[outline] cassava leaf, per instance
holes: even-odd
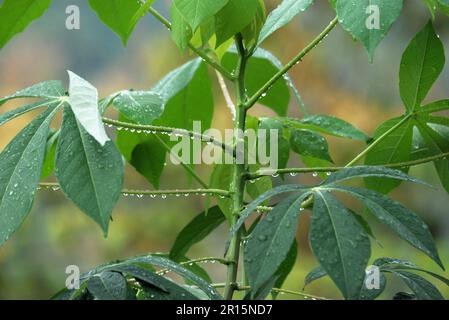
[[[47,138],[50,130],[50,124],[59,106],[51,106],[35,119],[16,136],[0,154],[0,245],[4,244],[15,231],[19,228],[31,209],[35,192],[39,182],[41,172],[45,154]]]
[[[345,298],[350,299],[358,299],[359,295],[365,276],[365,270],[370,254],[370,241],[364,230],[350,212],[331,195],[325,191],[315,191],[313,211],[310,232],[310,244],[313,252],[323,268],[329,275],[341,291]]]
[[[112,142],[108,142],[103,146],[90,136],[77,120],[71,108],[65,107],[60,140],[57,150],[56,161],[56,176],[63,192],[70,199],[83,211],[100,225],[106,236],[112,211],[120,195],[123,183],[124,167],[121,156]]]

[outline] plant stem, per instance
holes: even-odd
[[[406,122],[410,119],[411,115],[409,114],[405,116],[404,117],[404,118],[384,133],[377,139],[373,142],[345,166],[346,167],[350,167],[357,163],[360,159],[362,159],[365,155],[382,141],[388,136],[403,125]]]
[[[273,292],[284,294],[288,294],[300,296],[304,297],[305,299],[318,300],[330,300],[327,298],[313,295],[304,293],[303,292],[288,290],[289,289],[273,288],[270,290]],[[239,284],[236,284],[236,291],[247,291],[251,289],[251,288],[252,287]],[[214,283],[210,285],[215,288],[222,288],[226,286],[226,283]]]
[[[235,80],[235,76],[218,63],[214,61],[214,60],[201,50],[197,48],[190,43],[188,45],[190,49],[200,57],[207,63],[212,67],[218,71],[226,78],[231,81]],[[172,26],[169,20],[168,20],[164,17],[156,10],[154,8],[150,7],[148,10],[152,15],[164,25],[167,29],[171,30]]]
[[[257,103],[258,100],[282,77],[294,66],[300,62],[303,58],[325,38],[332,30],[336,26],[338,22],[338,18],[336,16],[325,29],[310,43],[296,56],[289,62],[280,70],[259,90],[250,98],[245,102],[245,108],[250,108]]]
[[[246,100],[245,73],[246,73],[247,57],[242,38],[240,34],[236,36],[236,44],[239,52],[238,73],[238,78],[236,82],[237,100],[238,104],[237,109],[237,115],[234,124],[234,147],[236,151],[238,146],[244,143],[243,133],[245,129],[246,114],[247,110],[244,104]],[[236,288],[236,283],[238,268],[238,264],[240,253],[241,230],[238,230],[232,238],[227,256],[229,262],[224,297],[227,300],[232,300],[233,294]],[[233,181],[231,187],[233,206],[233,211],[232,224],[235,224],[239,217],[243,204],[243,198],[246,179],[245,180],[246,161],[237,161],[241,159],[236,159],[234,166]]]
[[[181,189],[159,190],[146,190],[128,189],[124,189],[120,192],[124,195],[135,196],[139,195],[146,196],[152,196],[175,195],[216,195],[224,197],[231,197],[232,194],[229,191],[220,189]],[[54,190],[55,191],[60,190],[60,185],[57,183],[46,182],[48,183],[40,183],[39,186],[42,189]]]
[[[390,164],[384,164],[374,165],[375,167],[398,168],[402,168],[414,166],[438,160],[449,157],[449,152],[447,152],[420,159],[409,161]],[[270,174],[274,173],[278,174],[295,173],[302,174],[300,173],[327,172],[335,172],[344,169],[345,167],[314,167],[310,168],[289,168],[279,169],[274,172],[271,169],[269,170]],[[247,180],[253,180],[265,176],[263,169],[255,172],[248,173]]]
[[[172,134],[190,137],[200,140],[204,142],[209,142],[221,148],[226,152],[235,156],[234,152],[234,148],[222,142],[217,140],[213,137],[201,134],[197,132],[191,131],[185,129],[175,128],[163,126],[147,125],[143,125],[120,121],[104,117],[102,119],[105,124],[115,127],[120,130],[124,129],[129,130],[133,130],[136,132],[140,132],[148,134]]]

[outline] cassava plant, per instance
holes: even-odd
[[[30,211],[37,189],[48,188],[59,190],[100,226],[106,236],[114,206],[121,195],[150,196],[190,195],[207,196],[204,210],[181,231],[168,254],[151,253],[99,266],[81,276],[79,287],[69,287],[54,295],[56,299],[231,299],[264,299],[285,292],[301,297],[319,299],[303,292],[282,290],[283,283],[295,264],[298,249],[296,239],[299,216],[311,213],[310,246],[319,264],[305,279],[306,284],[328,275],[346,299],[375,299],[385,290],[387,275],[401,278],[412,293],[400,293],[397,298],[420,299],[443,299],[442,294],[423,274],[449,285],[449,280],[406,261],[390,258],[371,257],[371,242],[374,237],[364,215],[372,215],[412,246],[426,254],[440,267],[444,268],[428,226],[418,215],[387,195],[402,182],[423,183],[407,174],[410,167],[433,162],[443,187],[449,192],[449,119],[439,112],[449,109],[449,99],[423,105],[423,101],[442,71],[445,61],[444,48],[431,19],[411,40],[401,58],[399,91],[404,105],[403,114],[381,124],[371,137],[347,122],[332,116],[308,113],[288,73],[319,45],[336,27],[341,27],[365,47],[371,61],[378,46],[402,11],[403,0],[330,0],[336,16],[309,44],[285,65],[261,46],[265,40],[311,6],[314,0],[279,0],[276,8],[267,14],[264,0],[172,0],[169,20],[152,7],[154,0],[88,0],[91,7],[103,22],[121,37],[124,45],[141,18],[150,14],[167,28],[179,49],[197,57],[170,73],[147,91],[124,90],[99,99],[95,87],[71,71],[68,90],[58,81],[45,81],[0,99],[0,105],[20,98],[36,98],[35,102],[0,114],[0,125],[37,108],[43,111],[12,140],[0,154],[0,244],[4,244],[22,223]],[[46,11],[52,0],[4,0],[0,10],[0,47]],[[214,108],[209,70],[214,70],[228,105],[234,116],[233,137],[228,141],[194,130],[194,122],[199,121],[203,129],[210,129]],[[173,150],[176,138],[184,137],[189,147],[199,142],[215,151],[222,150],[232,163],[215,164],[210,181],[204,182],[196,172],[192,154],[185,158]],[[167,156],[178,160],[199,187],[187,190],[159,190],[159,181]],[[229,224],[229,239],[223,247],[224,257],[187,258],[189,249],[224,223]],[[324,135],[363,141],[367,145],[352,161],[342,166],[335,165],[329,153],[327,141]],[[258,135],[257,146],[267,144],[276,158],[276,167],[265,167],[260,158],[247,156],[250,140],[244,133],[249,129],[257,131],[268,130],[269,135]],[[131,165],[155,187],[155,191],[123,189],[125,161]],[[316,185],[288,184],[272,177],[310,173],[322,181]],[[200,265],[204,261],[221,263],[227,275],[225,283],[215,283]],[[360,201],[366,209],[363,214],[356,213],[337,198],[337,194],[345,194]],[[439,12],[449,14],[449,0],[425,0],[433,17]],[[251,117],[251,108],[260,103],[276,113],[275,117]],[[290,150],[299,155],[305,167],[287,168]],[[302,118],[288,117],[291,95],[302,112]],[[115,142],[111,141],[105,128],[117,129]],[[347,181],[362,178],[365,187],[349,185]],[[56,128],[53,119],[62,112],[62,121]],[[174,282],[172,272],[184,279],[186,283]],[[370,278],[377,275],[379,284],[370,287]],[[117,119],[107,115],[111,108],[116,109]]]

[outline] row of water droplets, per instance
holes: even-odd
[[[152,193],[149,191],[127,190],[122,192],[123,197],[134,197],[139,198],[149,197],[154,199],[159,197],[165,200],[169,196],[176,197],[180,197],[199,196],[205,197],[209,195],[216,195],[215,193],[209,192],[204,192],[202,189],[197,192],[183,192],[182,190],[176,191],[171,191],[166,193],[162,192],[158,192]],[[60,191],[60,185],[41,185],[37,187],[37,190]],[[217,195],[222,199],[227,198],[223,195]]]

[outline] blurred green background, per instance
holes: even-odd
[[[103,238],[100,228],[62,196],[61,192],[41,191],[37,196],[33,210],[21,229],[0,250],[0,299],[46,299],[65,285],[65,266],[75,264],[84,272],[100,263],[148,252],[168,252],[177,234],[185,224],[204,208],[205,199],[196,197],[159,199],[143,198],[122,198],[113,213],[114,220],[107,239]],[[180,52],[171,41],[169,33],[149,15],[142,20],[126,47],[122,47],[119,38],[103,25],[83,0],[57,0],[45,16],[15,38],[0,52],[0,96],[8,95],[23,87],[45,80],[56,79],[67,80],[66,70],[72,70],[97,86],[102,96],[125,88],[148,89],[162,76],[191,57]],[[332,114],[348,121],[371,134],[379,123],[403,112],[398,87],[398,73],[401,54],[415,33],[420,30],[431,16],[421,0],[406,0],[402,15],[376,53],[375,62],[369,65],[365,50],[339,27],[291,73],[310,112]],[[449,196],[440,186],[431,164],[412,169],[412,175],[425,179],[439,188],[435,190],[416,185],[404,184],[392,195],[425,218],[435,236],[443,262],[449,267]],[[267,41],[265,47],[272,50],[284,63],[294,55],[331,20],[334,14],[326,0],[316,0],[314,6]],[[398,238],[374,221],[370,220],[381,246],[373,242],[373,258],[385,256],[408,259],[424,267],[448,276],[425,256]],[[299,255],[295,270],[289,277],[285,287],[294,290],[301,290],[306,273],[317,265],[308,246],[307,235],[309,216],[303,215],[298,233]],[[189,256],[193,258],[204,256],[222,256],[227,227],[223,225],[200,245],[195,246]],[[330,151],[337,164],[345,164],[364,147],[361,143],[339,139],[330,139]],[[169,164],[163,174],[161,188],[189,188],[190,183],[179,167]],[[215,74],[211,72],[214,84],[216,106],[214,126],[218,128],[230,127],[231,120],[215,80]],[[307,293],[341,300],[341,295],[329,279],[322,279],[306,289]],[[17,132],[32,118],[28,114],[0,128],[0,148],[4,147]],[[81,30],[70,31],[65,28],[65,8],[73,3],[81,8]],[[447,67],[427,100],[449,98],[449,67]],[[151,188],[133,169],[128,167],[125,185],[131,188]],[[449,17],[438,16],[435,23],[449,53]],[[206,268],[217,282],[224,281],[225,271],[221,266],[208,264]],[[401,283],[389,280],[388,290],[381,297],[388,299],[396,292],[405,289]],[[314,178],[306,176],[287,177],[288,182],[311,182]],[[166,15],[170,1],[156,0],[156,7]],[[259,107],[251,112],[256,115],[270,114],[269,110]],[[206,179],[210,172],[209,168],[197,167],[198,172]],[[297,106],[292,102],[290,116],[300,115]],[[449,289],[434,281],[448,299]],[[291,165],[299,165],[298,159],[292,154]],[[18,106],[12,103],[3,108],[2,112]],[[266,1],[270,9],[280,1]],[[295,299],[299,297],[284,295],[280,298]]]

